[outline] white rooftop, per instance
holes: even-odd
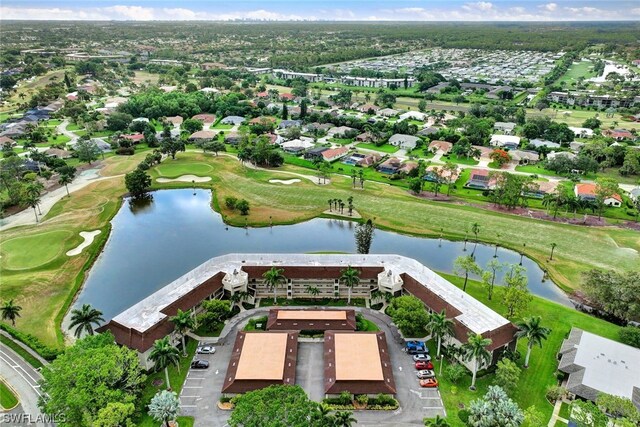
[[[378,254],[372,255],[344,254],[229,254],[223,256],[212,258],[116,316],[112,319],[121,325],[143,332],[150,328],[166,317],[160,311],[194,289],[200,284],[220,272],[229,273],[246,266],[322,266],[383,267],[399,275],[406,273],[435,293],[462,313],[455,318],[475,333],[481,334],[498,328],[509,323],[509,321],[414,259],[394,254]]]
[[[582,380],[582,384],[596,390],[606,393],[632,399],[633,387],[640,388],[640,350],[588,332],[582,331],[579,343],[574,347],[578,350],[575,355],[574,363],[584,368],[584,374]]]

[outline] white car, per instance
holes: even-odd
[[[425,354],[414,354],[413,357],[414,362],[423,361],[425,361],[426,362],[431,360],[431,358],[429,355]]]
[[[202,346],[197,348],[197,353],[200,354],[214,354],[215,352],[215,347],[211,346]]]
[[[433,370],[421,370],[416,373],[417,378],[422,379],[434,378],[435,376],[435,374]]]

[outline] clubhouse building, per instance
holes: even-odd
[[[515,349],[517,328],[509,321],[415,260],[400,255],[312,254],[229,254],[212,258],[116,316],[98,331],[110,330],[118,343],[138,351],[143,366],[151,368],[148,356],[155,341],[173,333],[174,327],[169,318],[177,313],[178,309],[195,313],[203,300],[230,296],[238,292],[248,292],[250,304],[261,298],[272,298],[273,293],[264,282],[262,274],[273,267],[280,268],[287,279],[286,287],[278,291],[279,296],[289,298],[346,298],[350,290],[339,281],[341,272],[349,266],[359,271],[359,283],[351,289],[352,298],[368,299],[374,290],[395,295],[411,294],[420,299],[430,311],[444,311],[454,324],[453,343],[460,345],[466,341],[469,333],[479,334],[493,341],[487,349],[492,353],[492,363],[496,362],[506,348]],[[325,337],[331,337],[327,351],[331,350],[336,358],[333,367],[336,371],[331,384],[325,384],[326,391],[339,390],[342,381],[366,381],[386,384],[387,390],[396,387],[385,376],[385,364],[388,360],[385,341],[371,357],[380,365],[382,374],[376,370],[375,378],[338,378],[341,374],[352,369],[341,370],[336,364],[342,364],[341,335],[336,341],[335,336],[355,330],[355,315],[352,310],[316,310],[273,310],[267,322],[269,334],[279,333],[287,338],[274,347],[274,353],[280,354],[294,340],[291,334],[301,330],[327,331]],[[278,358],[278,372],[287,373],[287,365],[294,356],[287,351],[286,356]],[[241,366],[251,366],[238,356],[236,371],[240,371],[240,381],[253,375]],[[230,393],[232,388],[244,388],[235,374],[235,380],[225,386]],[[249,341],[236,342],[236,346],[254,345]],[[250,334],[238,333],[238,339],[243,340]],[[270,382],[273,378],[252,378],[261,381]],[[372,343],[363,343],[363,347],[374,349]],[[270,377],[277,369],[270,369]]]

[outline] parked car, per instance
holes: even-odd
[[[418,370],[422,370],[426,369],[429,370],[433,370],[434,368],[433,363],[430,361],[419,361],[415,363],[415,368]]]
[[[209,362],[204,360],[200,360],[198,359],[193,361],[192,360],[191,367],[193,369],[207,369],[209,366]]]
[[[435,374],[433,370],[421,370],[416,373],[417,378],[422,379],[434,378],[435,376]]]
[[[435,378],[432,378],[428,379],[421,379],[419,382],[419,383],[421,387],[430,388],[437,388],[438,386],[438,382]]]
[[[428,353],[428,351],[425,346],[423,342],[417,341],[408,341],[405,348],[408,354],[427,353]]]
[[[421,354],[417,354],[413,355],[413,358],[414,362],[422,361],[426,362],[431,361],[431,357],[428,354],[420,353]]]
[[[202,354],[214,354],[215,352],[215,347],[208,345],[206,346],[201,346],[197,348],[197,353]]]

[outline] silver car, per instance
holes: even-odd
[[[414,354],[413,357],[414,362],[421,361],[430,361],[431,359],[431,357],[429,355],[425,354]]]
[[[201,346],[197,348],[197,353],[200,354],[214,354],[215,352],[215,347],[211,346]]]
[[[418,379],[425,379],[434,378],[435,376],[435,374],[433,370],[421,370],[417,372],[416,375]]]

